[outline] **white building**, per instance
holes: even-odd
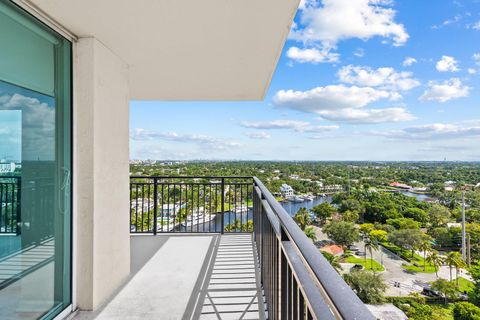
[[[286,198],[294,196],[294,191],[292,187],[290,185],[286,184],[282,184],[280,188],[280,191],[283,197]]]

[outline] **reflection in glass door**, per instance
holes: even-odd
[[[71,144],[70,111],[71,107],[70,86],[71,44],[64,39],[8,1],[1,1],[0,6],[0,241],[0,319],[51,319],[71,303],[70,249],[71,217]]]

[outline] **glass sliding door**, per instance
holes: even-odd
[[[51,319],[71,303],[71,103],[71,44],[66,40],[9,1],[0,1],[0,319]]]

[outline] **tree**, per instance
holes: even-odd
[[[321,251],[323,255],[326,259],[338,273],[342,268],[340,262],[340,258],[339,256],[335,256],[328,252],[322,251]]]
[[[387,241],[388,235],[388,233],[387,232],[383,230],[378,230],[377,229],[370,231],[370,232],[368,236],[373,240],[374,240],[379,243]]]
[[[446,255],[445,262],[449,267],[450,275],[450,281],[452,281],[452,269],[455,268],[457,269],[462,263],[463,262],[461,254],[458,252],[450,252]]]
[[[438,278],[438,270],[441,265],[443,265],[444,261],[444,259],[442,256],[441,257],[437,251],[434,250],[430,252],[430,253],[426,258],[426,262],[430,263],[429,264],[434,266],[437,280]]]
[[[371,231],[373,231],[375,229],[375,225],[371,223],[363,223],[359,225],[359,230],[362,236],[365,237],[369,235]]]
[[[431,237],[429,240],[429,236],[425,235],[421,242],[418,246],[418,249],[423,252],[424,263],[424,267],[423,269],[425,272],[426,268],[426,258],[427,250],[428,252],[431,248]]]
[[[480,320],[480,308],[471,303],[467,302],[458,302],[454,304],[453,313],[454,320]]]
[[[469,292],[469,299],[478,306],[480,306],[480,265],[472,266],[469,270],[470,275],[473,281],[474,285],[473,289]]]
[[[430,208],[429,212],[429,216],[431,224],[433,228],[446,225],[450,218],[450,211],[446,207],[439,204],[435,204]]]
[[[419,229],[420,227],[420,223],[416,221],[411,218],[398,218],[394,219],[387,219],[386,223],[393,226],[397,229]]]
[[[293,219],[298,224],[301,229],[301,230],[305,230],[306,227],[311,224],[311,218],[309,213],[306,208],[303,207],[298,210]]]
[[[344,279],[346,282],[363,302],[370,304],[379,304],[383,302],[384,298],[384,294],[387,287],[381,275],[379,274],[364,270],[356,270],[358,271],[353,271],[344,275]]]
[[[413,258],[415,248],[421,243],[424,233],[417,229],[401,229],[393,232],[389,234],[388,238],[390,242],[391,242],[399,247],[406,249],[411,250],[412,256]]]
[[[355,222],[359,220],[360,216],[359,216],[358,212],[349,210],[347,210],[342,213],[342,220],[344,221],[351,222]]]
[[[321,224],[323,224],[335,214],[336,210],[331,204],[327,202],[324,202],[312,208],[311,211],[314,214]]]
[[[441,293],[443,296],[445,300],[445,304],[447,303],[447,299],[453,299],[457,297],[458,293],[457,288],[455,284],[447,280],[440,278],[433,282],[431,286],[432,289]]]
[[[365,251],[369,251],[371,258],[371,269],[374,270],[373,267],[373,250],[378,250],[379,244],[378,246],[378,242],[370,238],[366,238],[365,240],[364,238],[365,247]],[[365,264],[366,262],[366,253],[365,255]]]
[[[428,220],[428,213],[424,210],[419,208],[414,207],[414,208],[407,208],[403,214],[405,216],[403,217],[415,219],[414,220],[422,223],[423,224],[427,222]]]
[[[352,244],[360,239],[360,236],[358,231],[354,224],[350,222],[341,221],[332,223],[327,224],[322,230],[329,236],[329,238],[345,248],[346,247]]]
[[[318,239],[317,238],[314,227],[313,226],[309,226],[305,228],[304,232],[306,236],[314,242]]]

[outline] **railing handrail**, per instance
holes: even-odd
[[[252,179],[255,177],[251,176],[130,176],[130,179]]]
[[[277,217],[283,230],[294,245],[305,262],[314,274],[320,285],[321,285],[339,313],[345,319],[374,319],[374,317],[365,305],[345,282],[309,239],[305,235],[292,218],[257,177],[253,177],[255,185],[260,189],[265,199]]]

